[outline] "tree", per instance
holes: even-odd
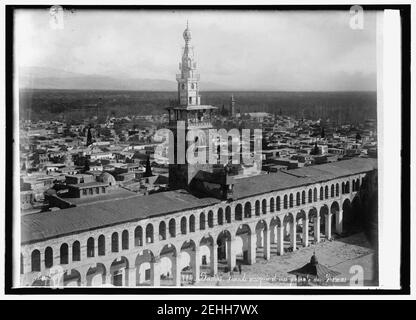
[[[91,145],[92,143],[92,138],[91,129],[89,126],[87,136],[87,146]]]

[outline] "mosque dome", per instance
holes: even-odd
[[[310,260],[310,264],[313,265],[317,265],[319,263],[317,258],[315,254],[313,254]]]

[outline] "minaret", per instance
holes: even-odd
[[[185,143],[185,150],[180,148],[180,144],[186,134],[191,130],[201,130],[207,133],[204,135],[208,138],[208,129],[212,129],[211,116],[211,111],[218,108],[208,105],[201,105],[201,99],[199,93],[199,83],[200,77],[197,71],[197,64],[195,60],[193,48],[191,45],[191,31],[187,22],[187,26],[183,33],[185,44],[183,48],[181,63],[179,65],[180,73],[175,76],[178,84],[178,97],[177,101],[167,108],[169,115],[169,129],[173,132],[175,141],[175,152],[174,163],[169,165],[169,184],[172,189],[181,188],[190,189],[190,185],[196,174],[200,171],[213,172],[213,167],[208,162],[205,164],[188,164],[186,160],[182,163],[179,159],[184,157],[184,152],[194,143],[188,142]],[[208,147],[208,141],[204,141],[203,137],[197,137],[194,142],[197,146],[195,150]]]
[[[235,118],[235,102],[233,94],[231,96],[231,100],[230,109],[231,107],[230,113],[232,118]]]

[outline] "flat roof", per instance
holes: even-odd
[[[135,197],[105,202],[105,201],[52,212],[44,212],[26,215],[21,218],[21,243],[25,244],[96,229],[113,225],[141,220],[147,218],[166,215],[172,213],[201,208],[218,203],[220,199],[210,198],[198,198],[182,190],[157,193],[140,197]],[[265,193],[287,189],[329,180],[345,176],[371,171],[377,168],[377,159],[369,158],[355,158],[336,162],[295,169],[284,172],[279,172],[238,179],[234,186],[234,199],[240,199]]]

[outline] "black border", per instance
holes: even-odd
[[[15,142],[13,138],[13,25],[13,10],[18,9],[48,9],[51,5],[5,5],[5,27],[6,32],[5,51],[6,117],[6,126],[5,189],[6,193],[5,220],[5,294],[47,294],[141,294],[145,295],[166,294],[172,295],[185,294],[193,295],[210,294],[228,294],[247,295],[264,294],[269,295],[273,294],[306,295],[310,294],[333,295],[343,294],[348,295],[410,295],[410,289],[410,52],[411,4],[384,4],[382,5],[361,5],[365,11],[391,9],[400,10],[402,33],[401,37],[402,47],[401,57],[402,85],[402,128],[401,135],[402,141],[401,158],[401,246],[400,289],[313,289],[309,290],[300,288],[288,289],[262,289],[258,288],[240,289],[214,288],[155,288],[65,288],[65,290],[49,288],[12,288],[12,241],[13,219],[13,159],[13,147]],[[353,4],[348,5],[217,5],[213,6],[205,5],[138,5],[63,5],[65,9],[76,9],[163,10],[307,10],[349,10]]]

